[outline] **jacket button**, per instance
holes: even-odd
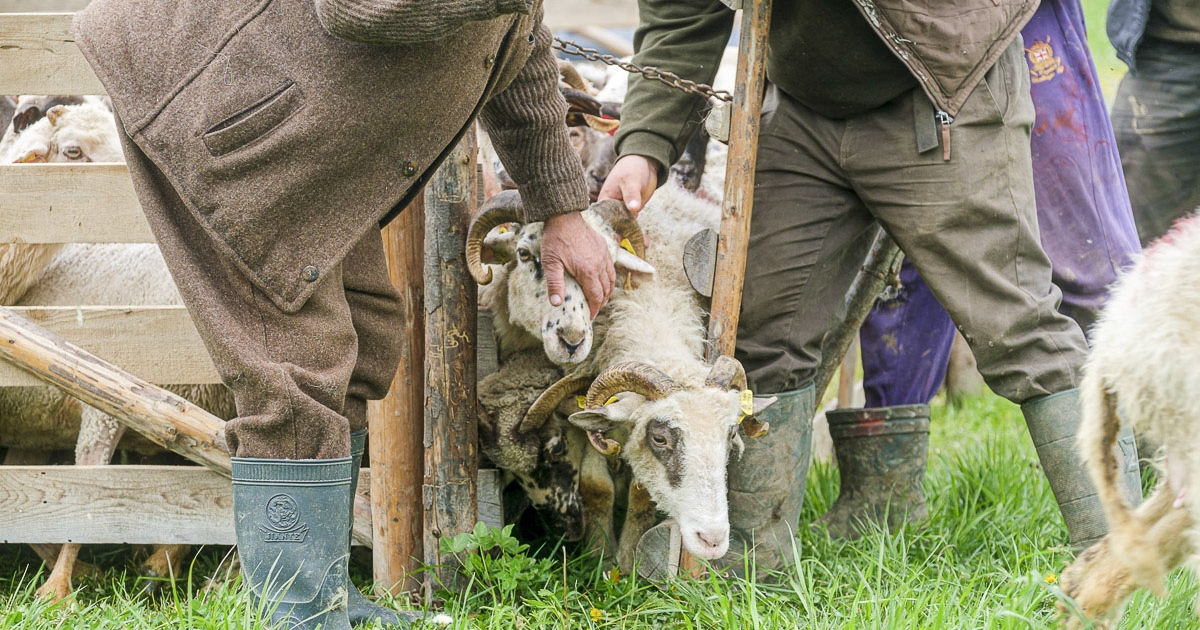
[[[302,271],[302,275],[303,279],[307,282],[315,282],[319,276],[319,272],[317,267],[311,265],[305,267]]]
[[[402,172],[404,176],[410,177],[416,174],[417,170],[417,164],[412,161],[408,161],[403,164],[402,168]]]
[[[528,37],[528,43],[530,44],[534,44],[536,40],[535,36],[535,32],[531,32]]]
[[[485,69],[491,69],[495,63],[496,59],[496,54],[489,54],[485,60],[484,65]]]

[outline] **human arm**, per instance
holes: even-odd
[[[468,22],[485,20],[513,13],[528,14],[532,9],[532,0],[315,0],[317,16],[323,27],[333,36],[355,42],[383,45],[410,44],[441,39]]]

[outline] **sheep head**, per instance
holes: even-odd
[[[543,226],[540,222],[521,224],[521,196],[515,191],[503,191],[488,201],[472,223],[466,242],[466,254],[469,271],[480,285],[491,283],[493,273],[484,263],[485,255],[489,255],[506,265],[508,319],[511,323],[541,340],[547,357],[556,363],[565,365],[581,363],[590,355],[595,334],[587,302],[581,287],[569,274],[564,277],[564,298],[559,306],[551,306],[541,256]],[[633,274],[652,274],[655,270],[639,256],[644,253],[643,236],[632,215],[619,201],[607,200],[594,204],[582,214],[588,225],[602,236],[608,244],[610,255],[618,271]],[[636,253],[631,253],[620,246],[622,236]]]
[[[118,132],[112,112],[99,101],[85,101],[76,105],[55,105],[36,121],[25,124],[20,133],[11,133],[0,146],[0,161],[7,163],[83,162],[123,162],[123,156],[119,142]],[[25,114],[39,110],[29,109]]]
[[[480,450],[487,458],[516,479],[551,532],[570,540],[578,540],[583,534],[583,505],[579,485],[582,460],[587,450],[586,435],[566,421],[566,415],[556,409],[561,402],[586,387],[590,380],[559,379],[559,370],[539,352],[526,352],[514,356],[495,373],[482,380],[478,387],[478,410]]]
[[[659,508],[678,521],[686,548],[696,556],[713,560],[724,555],[729,545],[726,474],[730,451],[743,447],[738,430],[741,417],[762,412],[775,398],[755,402],[753,413],[745,415],[740,395],[747,385],[741,364],[729,357],[721,357],[712,367],[702,387],[686,387],[661,370],[646,363],[624,362],[607,367],[589,388],[585,410],[570,415],[571,423],[589,432],[593,446],[607,454],[619,450],[637,480],[644,485]],[[620,447],[604,434],[609,432],[625,438]]]

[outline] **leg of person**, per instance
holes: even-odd
[[[833,537],[851,539],[858,537],[862,526],[870,521],[895,528],[906,522],[921,523],[929,519],[923,489],[929,438],[929,403],[944,379],[955,332],[951,319],[907,259],[900,269],[900,287],[894,296],[879,299],[860,330],[866,402],[865,409],[842,409],[826,412],[841,479],[839,496],[829,511],[819,519]]]
[[[1076,389],[1087,346],[1078,324],[1056,311],[1062,294],[1051,282],[1050,263],[1040,246],[1028,139],[1033,116],[1028,70],[1023,62],[1020,40],[1008,49],[967,100],[950,129],[955,153],[947,163],[937,150],[916,154],[917,136],[914,124],[927,124],[917,108],[929,106],[923,95],[899,99],[871,114],[850,119],[847,134],[847,172],[874,215],[894,237],[963,332],[991,389],[1021,405],[1074,546],[1087,546],[1105,533],[1105,523],[1100,504],[1072,446],[1080,418]],[[1125,473],[1137,475],[1136,456],[1127,468]]]
[[[1059,311],[1074,319],[1087,334],[1104,303],[1108,288],[1122,269],[1131,265],[1140,247],[1109,116],[1088,48],[1080,0],[1056,0],[1043,2],[1023,30],[1033,103],[1036,113],[1031,139],[1035,194],[1041,242],[1051,262],[1053,281],[1064,293]]]
[[[1175,220],[1192,212],[1200,203],[1200,47],[1173,43],[1147,38],[1138,49],[1137,72],[1122,79],[1112,113],[1112,120],[1139,236],[1144,246],[1166,233]]]
[[[223,380],[233,392],[239,416],[226,424],[226,439],[232,456],[235,531],[245,582],[260,604],[260,614],[273,625],[294,629],[348,630],[351,626],[345,609],[349,547],[345,529],[351,471],[349,425],[341,412],[358,348],[339,268],[330,269],[310,299],[296,313],[281,313],[216,247],[162,173],[128,138],[122,137],[127,163],[139,190],[141,202],[181,294]]]
[[[811,421],[816,393],[811,381],[819,364],[821,339],[844,314],[845,295],[870,246],[872,220],[840,172],[838,155],[843,123],[821,117],[771,86],[766,98],[759,144],[753,216],[736,354],[746,368],[749,384],[757,393],[777,395],[780,399],[761,416],[772,427],[765,436],[745,440],[745,451],[729,465],[729,508],[732,533],[729,560],[736,562],[752,547],[756,566],[770,570],[789,566],[795,559],[794,541],[811,453]]]
[[[399,325],[402,304],[401,295],[390,282],[380,233],[371,230],[352,248],[343,262],[343,285],[359,347],[358,357],[349,383],[343,415],[347,418],[350,430],[352,469],[347,537],[354,524],[353,504],[368,433],[367,406],[369,400],[379,400],[386,396],[400,362],[404,336]],[[352,626],[374,623],[389,627],[405,627],[424,617],[418,613],[393,611],[368,600],[347,578],[348,594],[348,615]]]

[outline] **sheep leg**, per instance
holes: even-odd
[[[212,593],[220,590],[223,585],[228,583],[240,575],[240,560],[235,547],[231,547],[228,554],[224,557],[214,572],[208,579],[202,590],[205,594]]]
[[[76,465],[103,465],[109,462],[124,431],[124,426],[92,407],[84,405],[82,409],[80,434],[76,446]],[[37,590],[38,597],[50,597],[56,602],[68,597],[72,590],[72,575],[80,547],[78,543],[63,544],[47,582]]]
[[[1105,628],[1119,617],[1121,608],[1130,595],[1143,585],[1138,583],[1114,547],[1112,536],[1108,535],[1084,552],[1062,572],[1061,587],[1085,616],[1097,622],[1096,628]],[[1146,548],[1132,551],[1159,554],[1168,570],[1178,567],[1191,552],[1192,546],[1186,536],[1187,530],[1193,526],[1193,521],[1187,509],[1174,508],[1175,494],[1164,481],[1136,512],[1137,521],[1146,525]],[[1081,620],[1073,617],[1064,623],[1067,628],[1085,627]],[[1066,608],[1061,602],[1058,606],[1060,613],[1066,614]]]
[[[655,504],[651,499],[645,487],[640,482],[633,482],[628,493],[628,505],[617,551],[617,556],[618,567],[622,574],[628,574],[632,573],[638,543],[646,532],[657,523],[657,509]]]
[[[174,580],[177,569],[182,563],[185,556],[190,550],[190,545],[176,544],[155,545],[153,554],[141,564],[140,572],[142,576],[153,579],[146,580],[143,589],[147,595],[153,594],[157,587],[162,584],[163,580],[153,578],[165,578],[169,580]]]
[[[615,488],[606,458],[589,447],[582,462],[580,476],[580,492],[583,504],[584,520],[584,536],[588,550],[604,558],[606,563],[610,563],[615,556],[613,545],[615,541],[614,530],[614,514]]]

